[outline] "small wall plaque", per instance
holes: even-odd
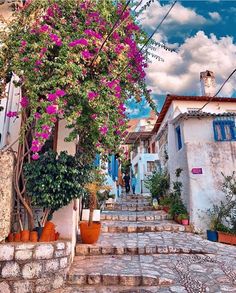
[[[202,168],[192,168],[192,171],[191,169],[192,174],[203,174],[203,172]]]

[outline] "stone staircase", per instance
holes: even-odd
[[[219,292],[236,292],[236,280],[235,276],[236,258],[236,248],[210,242],[197,235],[190,233],[191,228],[179,225],[168,219],[168,215],[160,210],[153,210],[148,197],[138,196],[132,197],[128,196],[120,199],[114,206],[113,210],[105,211],[101,214],[103,230],[97,243],[92,245],[77,243],[76,250],[76,256],[68,274],[66,287],[52,293],[169,293],[192,293],[209,292],[214,293]]]
[[[160,291],[163,286],[165,287],[175,283],[176,275],[170,273],[169,269],[162,265],[166,262],[166,254],[187,253],[191,252],[187,245],[186,238],[176,246],[173,242],[172,238],[168,239],[173,232],[190,232],[190,228],[177,224],[169,219],[168,215],[163,210],[153,210],[150,197],[146,197],[139,195],[135,196],[123,196],[114,204],[113,208],[102,212],[101,216],[102,226],[102,232],[99,241],[93,245],[86,245],[78,243],[76,247],[76,256],[69,273],[67,283],[79,292],[125,292],[131,286],[132,290],[127,292],[139,292],[142,288],[142,286],[151,290],[151,286],[160,286]],[[202,251],[203,247],[196,247],[194,253]],[[165,233],[164,237],[160,232]]]

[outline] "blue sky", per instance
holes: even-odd
[[[149,88],[152,89],[153,97],[157,103],[158,111],[162,107],[166,94],[200,95],[200,86],[199,79],[200,71],[210,70],[214,72],[216,77],[216,91],[233,70],[236,66],[236,1],[209,0],[207,1],[188,1],[178,1],[168,17],[154,37],[155,40],[164,43],[177,51],[173,53],[169,52],[162,49],[158,49],[157,54],[164,59],[164,63],[154,59],[149,65],[147,72],[147,83]],[[142,16],[141,22],[144,29],[150,34],[161,20],[170,6],[171,1],[155,1],[145,12]],[[148,116],[150,109],[144,100],[139,105],[132,100],[129,105],[130,118],[134,118]],[[220,95],[228,97],[232,96],[236,96],[236,77],[234,76],[227,84]]]

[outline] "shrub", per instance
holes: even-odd
[[[155,172],[150,176],[148,176],[148,178],[145,182],[145,186],[149,189],[153,198],[157,198],[158,199],[161,197],[165,196],[169,188],[169,175],[165,172]]]

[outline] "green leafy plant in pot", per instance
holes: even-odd
[[[101,227],[101,223],[93,221],[93,217],[94,209],[96,208],[97,204],[97,193],[101,187],[99,183],[97,182],[94,182],[86,184],[86,189],[88,190],[89,196],[89,221],[84,221],[80,222],[80,232],[82,243],[87,244],[91,244],[96,243],[98,239],[100,234]]]

